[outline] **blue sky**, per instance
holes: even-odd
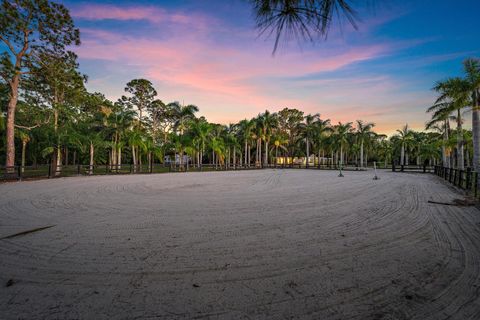
[[[266,109],[276,111],[284,107],[296,107],[308,113],[318,113],[335,123],[360,119],[375,122],[379,132],[391,133],[406,123],[417,129],[422,129],[429,116],[424,111],[433,101],[435,96],[431,89],[435,81],[462,74],[462,61],[468,57],[480,57],[480,38],[475,16],[480,10],[480,1],[467,0],[457,1],[438,0],[376,1],[373,7],[358,7],[361,18],[358,31],[353,30],[348,24],[334,25],[327,40],[313,44],[292,42],[283,46],[275,56],[271,54],[273,40],[258,36],[248,1],[241,0],[225,1],[149,1],[64,1],[82,32],[82,46],[75,49],[79,56],[82,71],[89,75],[88,89],[102,92],[115,101],[122,93],[125,83],[138,76],[150,79],[156,86],[160,98],[166,102],[177,101],[199,105],[202,114],[212,121],[226,123],[252,117]]]

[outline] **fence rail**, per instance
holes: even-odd
[[[451,168],[444,167],[440,166],[434,166],[434,174],[442,178],[452,184],[464,190],[469,191],[473,193],[476,198],[478,194],[478,173],[468,168],[466,170],[462,170]]]
[[[56,166],[45,164],[44,165],[26,166],[0,167],[0,181],[17,180],[26,180],[78,176],[106,175],[129,174],[151,174],[156,173],[179,172],[214,171],[239,170],[248,170],[272,168],[281,169],[306,169],[329,170],[339,170],[339,165],[323,164],[310,165],[300,164],[276,164],[262,165],[258,164],[242,165],[235,164],[227,165],[203,164],[201,166],[185,165],[182,166],[173,164],[169,165],[159,164],[154,164],[150,165],[146,164],[140,165],[127,164],[117,165],[66,165]],[[352,163],[341,167],[343,171],[352,171],[367,170],[367,168],[361,168]]]
[[[391,165],[391,168],[393,172],[411,172],[434,173],[435,169],[434,170],[434,166],[427,166],[426,164],[422,165],[393,165],[395,164]]]

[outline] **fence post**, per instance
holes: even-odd
[[[18,175],[17,173],[18,177],[18,181],[22,181],[22,173],[23,169],[22,171],[23,167],[21,166],[19,166],[18,169]]]
[[[77,169],[77,175],[80,175],[81,173],[81,166],[82,165],[78,164]]]
[[[473,175],[474,181],[474,189],[475,199],[477,196],[477,191],[478,187],[477,189],[478,183],[478,173],[476,172],[475,171]]]
[[[48,178],[50,179],[52,175],[52,163],[50,162],[48,166]]]
[[[471,169],[472,168],[468,167],[466,173],[466,177],[465,190],[466,188],[468,191],[469,186],[471,190],[470,182],[471,178]]]

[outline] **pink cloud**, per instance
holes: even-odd
[[[271,42],[256,41],[253,32],[237,32],[230,26],[217,21],[213,25],[206,22],[215,20],[208,17],[194,19],[180,12],[170,12],[154,7],[133,7],[123,8],[95,5],[72,11],[75,17],[93,20],[109,19],[126,20],[146,20],[152,23],[160,24],[167,21],[171,24],[168,36],[157,37],[148,34],[143,37],[132,37],[125,34],[96,29],[82,28],[83,44],[76,50],[81,59],[105,60],[123,69],[133,68],[139,74],[153,81],[161,98],[167,101],[177,100],[199,105],[201,112],[212,121],[226,123],[254,116],[267,108],[271,110],[286,106],[300,108],[307,112],[320,112],[333,121],[350,121],[361,119],[380,122],[382,115],[375,113],[381,105],[370,102],[393,99],[388,95],[396,88],[391,80],[385,77],[369,78],[352,77],[352,79],[288,81],[292,77],[300,78],[310,74],[334,71],[356,63],[381,57],[396,49],[396,45],[384,44],[351,46],[341,41],[319,49],[302,52],[292,51],[271,57]],[[218,30],[235,38],[235,42],[215,38]],[[190,28],[185,33],[185,24],[196,23],[197,28]]]
[[[170,12],[157,6],[127,6],[127,7],[111,5],[91,4],[76,7],[71,11],[74,18],[97,21],[104,20],[117,20],[121,21],[138,20],[144,20],[156,25],[167,25],[171,24],[178,25],[199,30],[206,30],[208,25],[214,25],[218,22],[214,18],[205,16],[199,13],[192,13],[186,14],[182,12]]]
[[[141,65],[145,67],[145,77],[179,86],[202,91],[206,94],[237,97],[255,104],[266,103],[268,97],[262,97],[261,90],[250,84],[248,79],[259,77],[276,77],[301,76],[307,73],[333,71],[359,61],[371,59],[385,52],[387,48],[381,46],[363,47],[352,49],[334,56],[320,58],[314,54],[294,55],[272,58],[269,54],[259,55],[255,52],[241,50],[235,48],[213,47],[204,39],[190,38],[158,40],[131,38],[116,34],[107,34],[103,31],[97,31],[88,29],[85,33],[87,38],[83,41],[84,45],[77,50],[81,58],[94,59],[102,59],[120,62],[129,65]]]
[[[103,20],[107,19],[120,20],[147,20],[154,23],[157,23],[163,20],[167,15],[165,10],[155,7],[119,7],[111,5],[97,5],[99,4],[92,5],[82,6],[72,11],[73,17],[91,20]]]

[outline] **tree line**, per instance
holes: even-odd
[[[116,101],[110,101],[102,94],[88,92],[85,86],[88,77],[79,71],[78,57],[67,48],[80,44],[80,34],[64,5],[44,0],[1,1],[0,39],[6,48],[0,58],[0,101],[2,109],[0,120],[1,143],[0,154],[7,168],[49,163],[58,171],[63,165],[78,164],[107,164],[113,166],[164,163],[166,158],[172,160],[172,164],[183,168],[190,165],[198,167],[207,163],[218,166],[266,166],[277,163],[288,164],[301,160],[306,166],[323,164],[334,166],[351,164],[362,167],[375,160],[386,165],[393,162],[404,165],[428,163],[461,168],[472,166],[478,170],[480,133],[478,109],[480,96],[480,68],[477,58],[465,61],[465,76],[438,82],[434,88],[440,95],[428,112],[432,112],[432,119],[427,125],[428,132],[413,131],[406,125],[391,137],[375,133],[373,123],[361,121],[334,124],[316,114],[306,114],[297,108],[284,108],[277,112],[266,111],[250,119],[227,125],[211,123],[203,117],[197,117],[199,107],[176,102],[164,103],[148,79],[134,79],[125,85],[125,95]],[[472,109],[472,131],[463,129],[463,113]],[[450,128],[453,120],[457,125],[456,129]]]
[[[100,93],[90,93],[85,88],[85,78],[75,69],[68,69],[75,77],[56,77],[55,84],[62,89],[61,100],[56,97],[46,84],[36,83],[30,88],[24,90],[17,109],[15,135],[17,165],[24,166],[51,163],[55,170],[61,170],[61,166],[82,164],[86,165],[105,164],[112,166],[131,164],[138,166],[164,162],[166,158],[171,160],[171,165],[183,168],[188,166],[201,167],[203,163],[218,166],[268,166],[274,164],[302,163],[306,166],[326,165],[335,166],[355,165],[361,168],[374,160],[386,166],[396,159],[398,164],[439,164],[441,160],[441,151],[457,144],[456,135],[450,135],[450,140],[445,141],[443,131],[419,132],[411,130],[407,125],[390,138],[375,132],[373,123],[362,121],[333,123],[317,114],[306,114],[297,108],[284,108],[277,112],[266,111],[252,118],[226,125],[209,122],[204,116],[197,116],[199,109],[196,105],[184,105],[178,102],[165,103],[160,99],[152,83],[145,79],[135,79],[127,83],[124,89],[125,95],[113,103]],[[463,148],[468,162],[472,154],[471,132],[462,129]]]

